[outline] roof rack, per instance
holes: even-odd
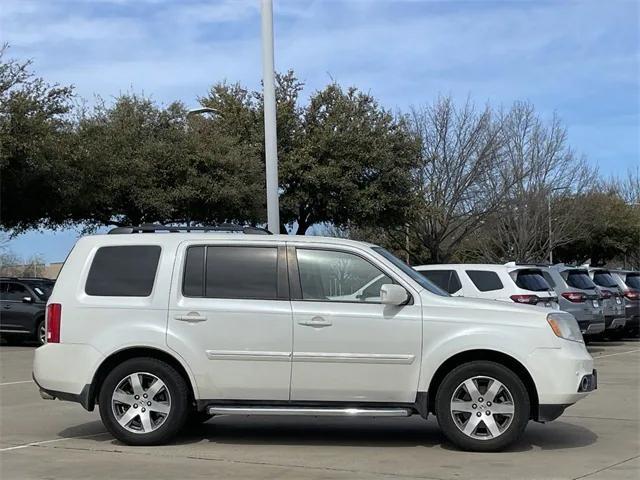
[[[160,224],[145,224],[138,226],[116,227],[110,230],[107,234],[121,234],[144,233],[152,233],[164,231],[172,233],[185,232],[237,232],[247,234],[272,235],[270,231],[264,228],[231,224],[225,224],[210,226],[167,226]]]

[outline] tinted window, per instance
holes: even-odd
[[[567,285],[574,288],[583,289],[594,289],[595,285],[589,276],[585,271],[571,271],[563,273],[566,279]]]
[[[640,274],[634,274],[636,273],[632,274],[627,274],[625,283],[631,288],[640,290]]]
[[[498,276],[497,273],[489,271],[467,270],[466,272],[476,287],[479,291],[484,292],[498,290],[502,289],[503,285]]]
[[[54,283],[44,282],[40,282],[38,283],[30,284],[33,290],[39,298],[44,301],[48,299],[52,292],[53,287]]]
[[[205,246],[198,246],[196,247],[188,247],[186,255],[183,283],[183,293],[185,296],[196,297],[204,297],[205,260]]]
[[[462,287],[457,273],[453,270],[425,270],[419,272],[425,277],[439,287],[451,294],[459,291]]]
[[[554,288],[556,285],[550,273],[543,271],[542,274],[544,278],[551,287]]]
[[[595,284],[604,287],[618,287],[615,281],[609,272],[603,271],[596,271],[594,274],[594,278],[593,280]]]
[[[381,255],[422,287],[432,293],[442,296],[449,296],[446,291],[442,289],[430,281],[420,273],[412,268],[400,259],[382,247],[373,247],[372,249],[376,252]]]
[[[145,297],[151,295],[161,250],[160,246],[135,246],[124,246],[102,247],[98,249],[92,263],[84,290],[88,295],[101,296]]]
[[[540,271],[533,270],[521,270],[517,272],[516,285],[520,288],[532,291],[547,291],[551,288]]]
[[[297,249],[297,257],[303,300],[380,302],[380,287],[384,284],[390,284],[394,282],[368,261],[356,255],[337,251]]]
[[[197,246],[188,248],[187,252],[183,285],[183,292],[184,296],[236,299],[277,299],[277,247],[271,247]]]
[[[21,302],[23,298],[31,295],[26,287],[20,284],[16,283],[8,283],[5,288],[2,289],[2,300],[13,301],[17,301]]]

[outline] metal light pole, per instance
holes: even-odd
[[[552,228],[551,205],[551,201],[553,192],[561,190],[565,190],[570,188],[566,186],[564,187],[557,187],[550,189],[548,196],[548,231],[549,253],[549,263],[553,266],[553,248]]]
[[[266,177],[267,210],[268,230],[274,233],[280,233],[278,187],[277,135],[276,128],[276,113],[274,57],[273,22],[273,7],[272,0],[261,0],[262,38],[263,84],[264,114],[265,142]]]

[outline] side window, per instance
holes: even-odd
[[[385,284],[393,284],[392,280],[380,270],[365,259],[351,253],[325,250],[297,249],[297,257],[303,300],[313,300],[343,302],[361,302],[380,303],[380,287]]]
[[[544,278],[551,287],[555,289],[556,285],[550,273],[543,271],[542,274]]]
[[[277,247],[194,246],[187,249],[183,282],[183,295],[189,297],[223,298],[232,299],[253,299],[270,300],[277,299]]]
[[[482,292],[493,291],[502,289],[503,285],[496,272],[489,271],[471,270],[467,270],[466,272],[469,277],[478,290]]]
[[[6,301],[7,290],[8,284],[4,282],[1,282],[0,285],[0,300],[4,301],[5,299]]]
[[[86,295],[95,296],[145,297],[151,294],[153,287],[161,251],[160,246],[144,245],[133,245],[129,246],[112,246],[99,248],[95,255],[86,282],[85,289]]]
[[[429,280],[434,283],[442,289],[451,294],[458,292],[462,287],[458,274],[455,270],[425,270],[419,272]]]
[[[30,294],[26,287],[20,284],[16,283],[8,283],[6,293],[3,294],[3,300],[12,301],[16,301],[21,302],[25,296],[30,296]]]

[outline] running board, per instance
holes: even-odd
[[[213,405],[207,407],[208,414],[215,415],[279,415],[302,416],[355,416],[378,417],[407,417],[412,414],[412,410],[408,408],[334,408],[330,407],[326,408],[316,407],[264,407],[258,406],[254,407],[242,406],[217,406]]]

